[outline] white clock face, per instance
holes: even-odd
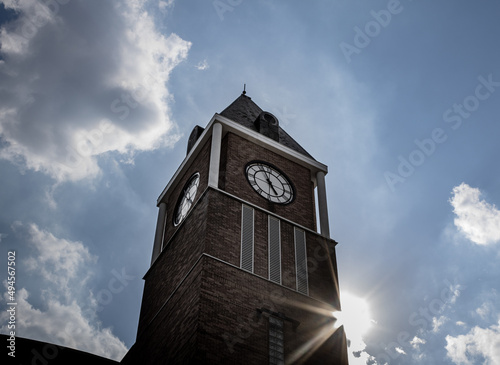
[[[180,224],[184,220],[193,204],[198,188],[200,180],[200,173],[195,173],[188,181],[182,191],[175,209],[174,216],[174,225],[176,226]]]
[[[257,161],[248,164],[245,169],[247,180],[255,191],[260,195],[272,203],[287,204],[291,202],[294,198],[294,190],[292,185],[288,178],[280,171],[276,168],[266,163]]]

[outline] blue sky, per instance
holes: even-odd
[[[361,335],[346,324],[353,364],[500,364],[500,265],[500,188],[499,154],[500,48],[498,44],[500,5],[494,0],[475,2],[462,0],[286,1],[255,0],[185,1],[0,0],[0,177],[0,272],[6,272],[8,250],[17,251],[18,335],[63,344],[117,359],[134,343],[142,293],[142,277],[149,265],[157,212],[156,199],[185,156],[187,137],[196,124],[203,126],[237,97],[246,82],[248,95],[262,108],[276,114],[283,128],[317,159],[330,167],[327,182],[331,235],[336,239],[341,289],[349,297],[362,298],[369,308],[370,329]],[[2,310],[0,326],[5,333],[6,312]]]

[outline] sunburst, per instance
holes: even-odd
[[[355,359],[352,357],[352,353],[361,351],[365,349],[365,344],[363,337],[371,328],[374,322],[371,317],[370,309],[368,301],[365,299],[346,292],[347,293],[341,293],[342,311],[336,312],[332,312],[332,314],[337,320],[334,325],[334,327],[338,328],[343,325],[347,337],[350,343],[349,347],[349,363],[352,365],[356,363]]]

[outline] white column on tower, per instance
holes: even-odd
[[[215,188],[218,188],[219,173],[220,161],[221,150],[222,132],[222,125],[219,123],[214,123],[212,130],[212,138],[210,160],[210,164],[208,185]]]
[[[319,213],[320,227],[320,231],[321,235],[327,238],[330,238],[329,221],[328,215],[327,200],[326,192],[325,175],[324,171],[320,171],[316,174],[317,182],[318,205]]]
[[[165,202],[161,202],[159,206],[159,210],[154,241],[154,245],[153,250],[151,264],[152,265],[161,252],[163,236],[163,234],[165,227],[166,216],[167,206]]]

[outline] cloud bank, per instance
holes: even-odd
[[[99,173],[98,156],[110,152],[116,152],[130,158],[136,151],[145,151],[173,144],[178,138],[175,125],[171,119],[168,104],[172,98],[166,86],[170,73],[186,56],[191,44],[174,34],[165,37],[156,28],[151,15],[145,9],[146,2],[141,0],[109,1],[85,0],[57,0],[46,2],[31,0],[4,0],[5,8],[16,12],[14,19],[0,25],[0,157],[16,164],[22,168],[43,172],[58,181],[73,181],[96,177]]]
[[[469,333],[455,337],[451,336],[446,336],[446,344],[447,356],[457,365],[466,365],[479,363],[478,361],[485,365],[489,365],[500,364],[500,322],[487,328],[482,328],[478,326],[471,329]]]
[[[454,220],[454,224],[463,235],[474,243],[481,245],[487,245],[500,242],[500,211],[493,205],[484,200],[480,200],[481,194],[479,189],[470,187],[468,184],[463,183],[453,189],[453,195],[450,202],[454,209],[453,210],[456,216]]]
[[[58,345],[74,348],[120,361],[127,351],[125,344],[113,334],[111,328],[103,328],[97,318],[98,302],[93,294],[85,285],[91,272],[91,265],[95,262],[95,258],[82,243],[59,238],[33,224],[24,224],[17,222],[14,227],[16,234],[23,235],[32,248],[33,255],[22,261],[22,266],[27,268],[27,272],[41,281],[42,287],[40,298],[34,298],[38,306],[33,305],[30,301],[30,288],[23,287],[18,289],[16,296],[17,302],[17,312],[23,314],[17,317],[16,332],[18,336],[44,341]],[[0,315],[0,321],[7,323],[8,315],[5,310]],[[6,323],[0,330],[3,334],[8,332]],[[8,303],[7,291],[4,292],[4,302]]]

